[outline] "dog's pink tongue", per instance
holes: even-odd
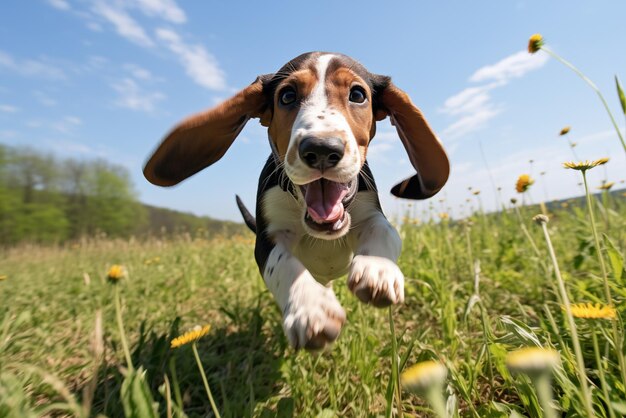
[[[307,185],[306,189],[305,198],[308,213],[313,220],[317,223],[329,223],[337,221],[343,216],[344,210],[342,200],[346,195],[348,191],[348,187],[343,184],[330,181],[324,179],[320,179]]]

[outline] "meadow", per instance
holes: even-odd
[[[436,359],[449,369],[444,391],[450,411],[463,417],[543,416],[533,386],[525,376],[512,375],[506,368],[506,353],[521,347],[538,346],[559,350],[562,359],[555,373],[554,394],[559,409],[571,416],[585,416],[573,348],[542,228],[531,220],[540,208],[512,206],[498,213],[486,215],[478,211],[464,221],[434,220],[417,225],[408,206],[400,231],[405,243],[399,264],[406,277],[406,304],[390,310],[362,305],[348,290],[342,279],[333,286],[349,318],[340,338],[329,350],[317,354],[289,349],[282,331],[280,315],[253,262],[253,236],[211,237],[201,231],[166,239],[153,238],[147,240],[95,238],[61,246],[19,246],[2,253],[0,353],[0,415],[10,417],[51,416],[125,416],[121,388],[128,371],[115,311],[115,292],[120,291],[121,312],[132,363],[145,371],[144,382],[161,416],[213,416],[190,346],[170,349],[170,340],[196,325],[210,325],[210,332],[196,344],[221,416],[401,416],[428,416],[429,404],[414,394],[393,391],[392,352],[397,351],[399,372],[420,361]],[[605,303],[601,273],[584,200],[564,202],[550,210],[548,229],[571,302]],[[598,416],[610,416],[606,406],[612,401],[616,412],[624,412],[624,392],[609,319],[576,319],[594,408]],[[626,199],[618,192],[594,200],[599,231],[608,235],[601,247],[610,250],[609,275],[621,330],[624,298],[622,250],[626,245]],[[128,274],[115,285],[105,278],[112,264],[124,265]],[[608,400],[600,385],[600,369],[608,386]],[[388,319],[393,318],[396,347]]]
[[[413,416],[464,417],[618,417],[626,414],[626,361],[624,352],[626,193],[605,180],[598,195],[590,192],[585,173],[603,164],[619,164],[620,158],[564,164],[575,180],[585,185],[585,197],[565,201],[523,205],[534,179],[522,174],[516,186],[519,196],[494,213],[483,213],[478,189],[467,193],[478,205],[463,219],[454,219],[431,204],[404,203],[395,223],[404,243],[399,265],[406,278],[404,305],[381,310],[358,302],[341,278],[332,285],[349,318],[336,344],[321,352],[293,351],[283,335],[280,313],[254,264],[254,235],[245,232],[222,235],[202,229],[171,235],[115,238],[96,233],[54,245],[21,243],[5,247],[0,254],[0,417],[213,417],[390,417]],[[547,51],[539,34],[529,41],[529,52]],[[124,201],[112,199],[108,208],[123,210]],[[622,107],[626,115],[626,99],[618,83]],[[595,89],[607,110],[606,102],[590,80],[578,74]],[[622,134],[609,113],[625,151]]]

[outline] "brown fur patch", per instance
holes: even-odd
[[[343,114],[352,131],[357,143],[361,156],[361,160],[364,164],[367,152],[367,147],[375,132],[375,127],[372,108],[372,93],[368,83],[355,73],[348,68],[340,66],[334,71],[326,76],[326,82],[329,106]],[[349,101],[350,90],[355,86],[360,86],[365,91],[367,99],[364,103],[354,103]]]
[[[310,95],[317,82],[317,75],[312,68],[304,68],[293,73],[279,83],[275,90],[274,101],[274,114],[269,127],[269,132],[279,154],[281,161],[287,158],[290,164],[294,163],[297,155],[286,155],[291,136],[292,128],[300,107],[300,101]],[[279,102],[282,90],[288,86],[293,87],[297,93],[297,98],[295,103],[290,106],[281,105]]]

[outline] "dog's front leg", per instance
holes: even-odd
[[[318,283],[300,261],[292,255],[285,244],[278,242],[270,250],[263,268],[262,273],[265,283],[277,302],[283,315],[283,328],[290,343],[294,348],[319,349],[334,341],[338,336],[345,320],[345,312],[337,300],[333,290]],[[257,247],[257,257],[259,252]]]
[[[396,264],[401,251],[401,240],[398,233],[385,217],[381,211],[376,197],[365,194],[355,204],[355,229],[352,233],[353,246],[355,255],[352,261],[348,277],[348,287],[362,302],[371,304],[378,307],[384,307],[394,304],[398,304],[404,302],[404,275]]]

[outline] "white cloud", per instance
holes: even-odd
[[[492,119],[500,113],[500,109],[497,109],[489,105],[487,106],[483,106],[478,109],[474,109],[468,114],[447,127],[442,131],[442,135],[450,139],[455,139],[476,131],[485,126],[488,121]]]
[[[479,69],[470,77],[470,81],[475,82],[479,82],[492,80],[506,82],[513,78],[518,78],[533,70],[540,68],[545,65],[549,58],[547,54],[530,54],[526,51],[521,51],[503,59],[495,64],[485,66]]]
[[[70,134],[74,131],[76,127],[82,125],[82,120],[75,116],[66,116],[61,120],[52,124],[52,128],[59,132],[66,134]]]
[[[4,104],[0,104],[0,112],[11,113],[15,113],[20,110],[16,107],[11,105]]]
[[[494,89],[504,86],[512,79],[521,77],[530,71],[540,68],[547,62],[547,55],[543,54],[532,55],[523,50],[501,60],[495,64],[482,67],[475,72],[470,78],[470,82],[491,82],[483,85],[468,87],[447,99],[440,111],[459,118],[442,131],[442,135],[450,139],[459,138],[484,128],[490,120],[496,117],[502,110],[502,106],[494,104],[490,93]]]
[[[130,78],[126,78],[117,83],[113,84],[112,87],[120,94],[116,104],[120,107],[126,108],[138,111],[151,112],[156,109],[156,104],[165,98],[165,95],[159,92],[144,92],[136,82],[136,81]]]
[[[149,16],[156,16],[173,23],[185,23],[187,19],[183,10],[176,4],[175,0],[135,0],[135,2],[143,13]]]
[[[47,1],[51,6],[60,10],[70,10],[70,6],[68,2],[65,0],[47,0]]]
[[[224,74],[213,55],[208,52],[202,45],[192,45],[186,44],[176,32],[172,30],[163,28],[156,29],[157,37],[162,40],[171,51],[177,55],[187,74],[198,84],[210,90],[222,90],[226,88],[226,84]]]
[[[33,95],[37,100],[39,103],[47,107],[57,106],[57,101],[52,98],[45,93],[41,91],[33,91]]]
[[[470,87],[463,90],[455,95],[450,97],[444,102],[444,106],[440,110],[445,113],[452,115],[456,115],[470,113],[480,110],[487,106],[491,98],[489,94],[489,91],[498,86],[498,83],[492,83],[492,84],[476,87]]]
[[[47,62],[32,59],[18,60],[14,58],[9,54],[0,50],[0,70],[3,68],[23,76],[28,76],[45,78],[53,80],[58,80],[66,78],[64,71],[54,66]]]
[[[124,67],[133,77],[140,80],[144,80],[148,81],[153,79],[152,73],[148,70],[135,64],[125,64]]]
[[[147,35],[144,29],[122,8],[112,6],[112,5],[103,1],[98,1],[92,6],[92,11],[106,20],[114,26],[118,34],[131,41],[143,47],[150,47],[154,45],[154,43],[151,38]]]

